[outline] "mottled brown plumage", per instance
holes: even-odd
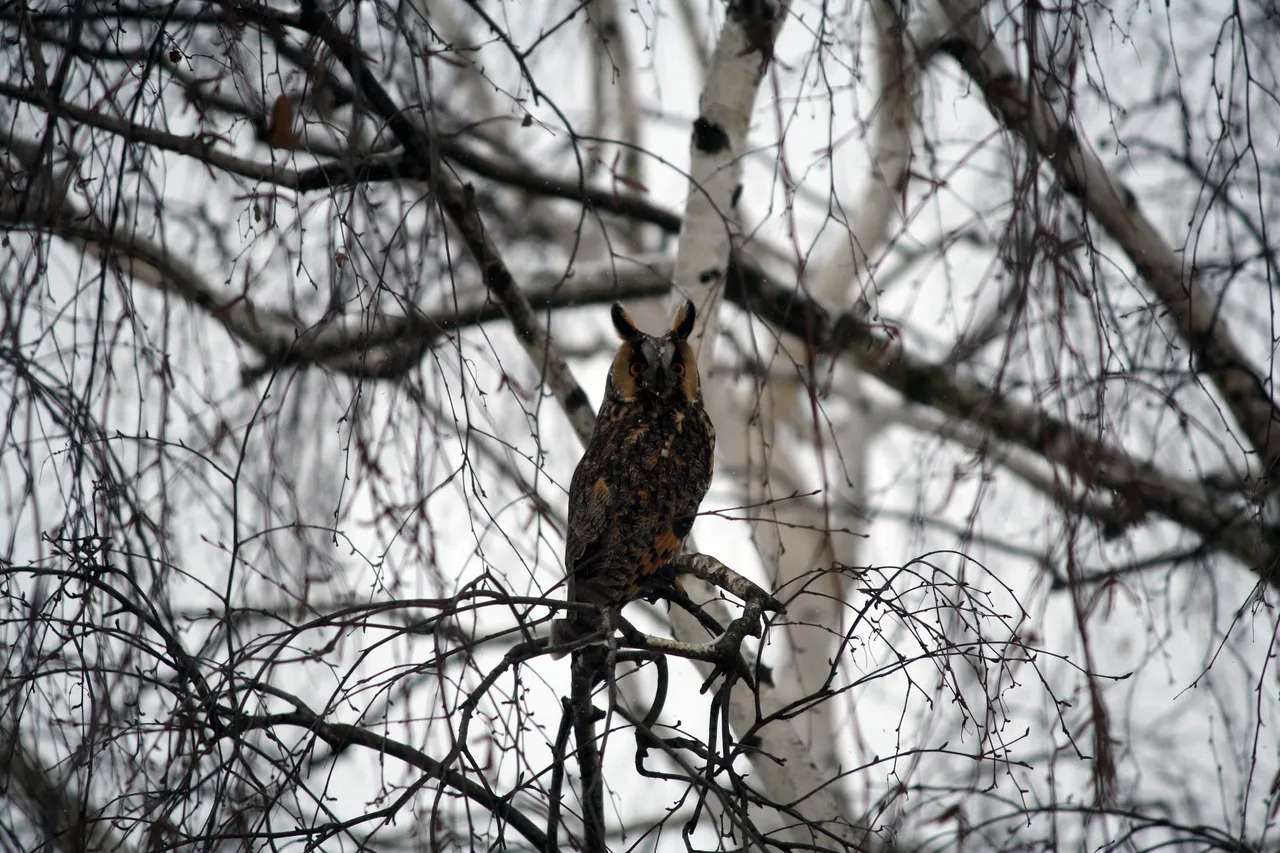
[[[671,331],[659,338],[639,332],[626,308],[616,303],[612,310],[613,325],[623,341],[614,359],[592,439],[572,478],[565,560],[569,600],[592,604],[606,610],[617,610],[629,602],[672,581],[662,570],[668,558],[680,553],[712,476],[714,430],[705,410],[695,356],[687,341],[696,320],[694,305],[688,301],[674,316]],[[552,642],[567,642],[605,627],[599,619],[584,613],[553,623]]]

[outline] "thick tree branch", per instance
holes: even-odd
[[[848,417],[832,423],[818,411],[816,374],[821,368],[808,357],[807,340],[788,337],[782,341],[789,361],[807,381],[789,386],[769,385],[759,392],[773,403],[773,415],[752,432],[737,465],[748,466],[751,459],[767,459],[768,474],[750,481],[747,502],[766,504],[780,492],[822,489],[820,500],[773,504],[753,525],[753,537],[768,574],[792,594],[791,618],[780,623],[788,641],[789,660],[778,668],[777,693],[789,704],[820,693],[831,678],[831,661],[838,656],[839,633],[830,628],[842,622],[846,596],[839,575],[814,573],[835,564],[858,565],[860,538],[833,533],[832,507],[864,505],[867,452],[876,434],[876,420],[862,415],[863,378],[856,370],[842,365],[831,379],[854,404]],[[866,7],[878,99],[871,113],[870,160],[856,168],[869,172],[853,197],[832,197],[847,227],[832,227],[800,283],[808,296],[829,305],[853,306],[865,314],[876,314],[876,297],[884,283],[872,280],[871,265],[879,260],[906,203],[916,114],[917,63],[905,45],[906,7],[890,0],[871,0]],[[796,718],[805,733],[815,760],[828,775],[837,773],[846,714],[837,703],[817,703]],[[767,431],[771,421],[775,430],[787,422],[806,442],[776,441]]]
[[[1082,143],[1076,127],[1062,122],[1036,89],[1020,79],[1005,58],[981,12],[982,4],[971,0],[944,0],[943,5],[955,28],[952,35],[943,39],[938,48],[954,57],[981,88],[994,115],[1038,151],[1056,171],[1065,190],[1074,195],[1125,252],[1165,312],[1175,320],[1177,331],[1194,360],[1193,368],[1209,377],[1258,455],[1260,481],[1268,492],[1280,487],[1275,477],[1280,458],[1280,414],[1271,393],[1271,378],[1258,370],[1234,339],[1221,314],[1221,302],[1202,287],[1193,260],[1174,251],[1142,211],[1133,192],[1111,174],[1093,151]]]
[[[1251,508],[1239,500],[1225,505],[1202,494],[1191,494],[1156,469],[1076,427],[1039,410],[1017,404],[978,381],[958,375],[949,367],[928,362],[908,350],[904,341],[879,327],[865,323],[853,312],[838,315],[771,280],[745,256],[738,256],[732,274],[742,286],[735,300],[776,327],[809,341],[816,353],[849,356],[858,367],[910,400],[972,423],[999,438],[1024,447],[1059,465],[1089,487],[1113,491],[1127,508],[1134,524],[1150,511],[1198,533],[1209,547],[1230,553],[1273,585],[1280,586],[1280,574],[1274,571],[1280,537],[1251,520]]]

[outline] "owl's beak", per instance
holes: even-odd
[[[671,386],[671,379],[670,375],[666,370],[660,370],[652,371],[651,383],[653,391],[659,395],[665,394]]]

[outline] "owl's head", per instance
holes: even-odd
[[[701,396],[698,372],[693,349],[687,342],[695,323],[695,307],[691,301],[686,301],[673,318],[670,331],[661,337],[654,337],[638,330],[629,311],[619,303],[613,304],[611,314],[614,327],[623,342],[617,352],[610,373],[607,394],[613,399],[624,403],[647,399],[680,402],[697,402]]]

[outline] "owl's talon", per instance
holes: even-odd
[[[737,648],[717,649],[717,660],[712,670],[704,681],[700,689],[700,694],[705,694],[711,687],[717,678],[724,677],[727,683],[733,675],[743,679],[751,690],[755,690],[757,686],[752,674],[750,666]]]

